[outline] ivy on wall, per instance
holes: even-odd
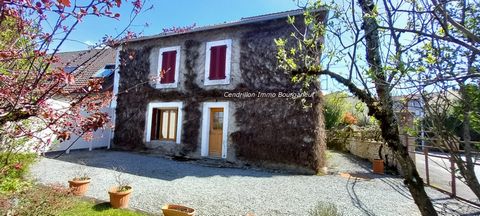
[[[237,158],[241,160],[261,165],[276,164],[287,164],[306,168],[317,171],[324,165],[323,156],[325,143],[323,139],[319,139],[320,132],[318,115],[319,94],[313,98],[314,104],[313,108],[305,109],[300,101],[286,98],[226,98],[222,95],[228,90],[207,90],[200,87],[195,82],[198,71],[194,71],[202,59],[199,52],[201,41],[190,39],[184,41],[183,48],[185,52],[184,91],[171,90],[167,91],[155,89],[145,82],[148,78],[150,67],[149,57],[152,47],[144,47],[139,49],[127,48],[121,54],[120,80],[117,113],[115,136],[114,141],[116,147],[127,149],[145,149],[144,134],[146,109],[149,102],[154,100],[161,101],[184,101],[184,107],[183,130],[181,140],[182,144],[177,155],[187,155],[199,151],[201,123],[201,104],[206,101],[213,100],[230,101],[235,108],[233,114],[238,130],[230,134],[231,141]],[[272,38],[289,35],[292,28],[279,21],[268,24],[252,24],[242,28],[250,28],[240,37],[240,74],[243,82],[228,92],[298,92],[300,87],[292,84],[289,75],[278,69],[275,56],[276,48]],[[312,92],[318,91],[318,86],[312,86]]]

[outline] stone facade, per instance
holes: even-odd
[[[306,99],[314,105],[310,108],[304,108],[303,103],[297,98],[288,97],[279,93],[298,93],[301,87],[292,84],[290,75],[278,68],[276,57],[277,50],[274,42],[274,38],[288,38],[294,29],[287,22],[287,17],[281,18],[181,34],[131,42],[124,45],[120,57],[120,77],[117,101],[114,147],[132,150],[145,150],[172,156],[195,158],[202,158],[202,141],[203,107],[206,102],[228,102],[228,129],[226,143],[227,153],[223,159],[237,164],[279,168],[291,168],[301,172],[315,173],[324,167],[324,152],[325,148],[323,120],[321,113],[321,96],[318,83],[311,88],[311,95]],[[147,106],[154,102],[182,102],[180,142],[166,141],[147,141]],[[231,69],[229,85],[205,85],[204,75],[205,71],[206,42],[231,39]],[[149,77],[158,73],[159,50],[164,47],[180,46],[180,60],[178,84],[176,88],[161,89],[155,87],[155,83],[147,81]],[[255,93],[256,97],[235,97],[233,93]],[[261,92],[267,94],[260,97]]]

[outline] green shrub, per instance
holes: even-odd
[[[354,132],[352,128],[348,126],[347,127],[341,128],[334,130],[327,131],[327,135],[326,140],[328,149],[342,151],[347,151],[348,138],[354,136]]]
[[[327,130],[330,129],[334,128],[338,126],[342,123],[343,117],[345,113],[348,109],[348,104],[347,100],[348,96],[346,93],[338,92],[334,93],[332,93],[325,96],[324,101],[324,110],[325,126]]]
[[[309,215],[312,216],[338,216],[342,215],[338,209],[337,208],[335,204],[327,202],[318,202],[316,206],[309,211]]]
[[[27,188],[32,185],[31,184],[30,181],[19,178],[12,178],[6,177],[8,178],[3,178],[1,183],[0,184],[0,193],[2,194],[6,194],[17,191]]]
[[[0,194],[6,194],[22,190],[30,186],[30,181],[26,180],[25,175],[28,171],[29,168],[36,158],[36,154],[16,153],[10,153],[2,152],[0,155]]]

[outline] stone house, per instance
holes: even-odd
[[[173,32],[133,39],[126,42],[119,48],[118,69],[114,86],[114,93],[118,94],[114,103],[116,108],[114,137],[113,144],[114,148],[152,152],[169,156],[193,158],[208,158],[221,160],[244,166],[252,165],[272,168],[291,169],[302,172],[315,173],[324,167],[324,129],[320,106],[321,96],[318,83],[309,89],[312,94],[302,95],[312,104],[311,108],[305,108],[298,95],[301,86],[292,84],[291,75],[279,69],[276,56],[277,50],[274,42],[274,38],[289,38],[294,28],[287,21],[288,16],[297,16],[297,26],[303,27],[303,10],[290,11],[245,18],[238,21],[196,28],[185,32]],[[327,11],[318,11],[320,21],[324,21]],[[161,77],[153,82],[151,77]]]

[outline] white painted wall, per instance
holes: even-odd
[[[69,140],[56,144],[52,145],[47,151],[63,151],[67,150],[68,154],[70,150],[81,149],[87,149],[91,150],[97,148],[110,147],[110,142],[113,134],[111,128],[107,128],[103,129],[99,129],[93,133],[93,139],[89,141],[84,140],[81,136],[79,139],[77,135],[72,135]],[[114,108],[105,108],[101,111],[108,112],[109,116],[113,116]],[[71,145],[70,149],[67,148]]]

